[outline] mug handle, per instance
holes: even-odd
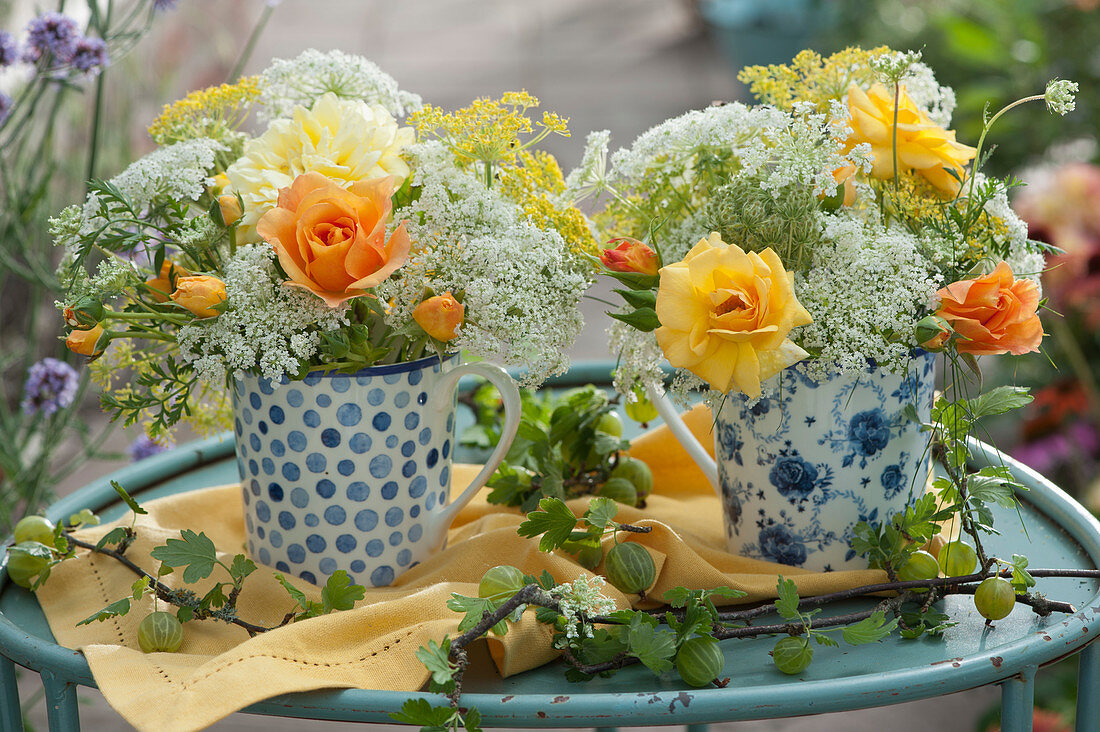
[[[449,527],[459,512],[487,482],[505,457],[517,433],[521,417],[521,401],[518,389],[512,378],[500,367],[486,363],[462,364],[446,372],[436,384],[431,399],[438,420],[445,420],[452,403],[450,395],[464,375],[475,375],[484,378],[494,385],[501,394],[504,410],[504,421],[499,442],[482,469],[466,489],[439,513],[434,522],[438,531],[443,532]],[[445,394],[448,398],[438,398]]]
[[[721,496],[721,491],[716,462],[708,453],[705,448],[686,425],[680,414],[662,390],[660,392],[654,384],[647,384],[646,389],[649,399],[655,406],[660,416],[674,436],[700,469],[717,493]]]

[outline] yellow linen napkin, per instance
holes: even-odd
[[[128,594],[136,576],[115,560],[83,552],[59,565],[37,594],[56,640],[63,646],[83,650],[99,688],[112,706],[139,730],[199,730],[250,704],[282,693],[331,688],[420,690],[429,674],[413,654],[420,646],[456,631],[460,616],[445,607],[451,593],[475,596],[482,573],[496,564],[511,563],[534,575],[547,570],[561,583],[586,572],[567,555],[540,553],[536,539],[520,538],[515,529],[524,518],[518,510],[488,505],[484,492],[459,514],[450,532],[446,550],[400,576],[392,587],[370,589],[355,609],[297,623],[250,638],[241,628],[215,621],[187,623],[180,652],[144,654],[138,649],[137,629],[141,619],[153,609],[153,598],[146,597],[126,616],[77,628],[76,623]],[[802,595],[821,594],[885,579],[880,571],[814,573],[727,554],[720,505],[709,484],[665,427],[636,439],[631,453],[651,465],[656,485],[644,510],[622,507],[617,519],[654,528],[651,533],[627,537],[648,547],[659,568],[653,598],[678,585],[699,588],[725,585],[748,592],[742,603],[774,598],[777,573],[794,578]],[[186,528],[205,532],[227,558],[244,551],[245,541],[240,487],[235,485],[198,490],[148,502],[149,515],[137,517],[138,538],[126,556],[153,573],[158,565],[148,556],[151,549]],[[505,637],[489,639],[489,650],[501,674],[507,676],[545,664],[557,655],[549,646],[550,633],[528,613]],[[271,570],[263,566],[246,580],[238,605],[240,617],[268,627],[277,624],[293,605]],[[696,408],[686,419],[705,444],[711,444],[709,412]],[[466,486],[478,467],[455,465],[455,486]],[[608,585],[607,592],[622,609],[632,600]],[[92,541],[111,528],[107,525],[80,533]],[[313,599],[319,599],[319,589],[291,577]],[[578,515],[587,508],[588,498],[569,502]],[[176,587],[183,581],[177,571],[164,579]]]

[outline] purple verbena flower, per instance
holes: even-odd
[[[0,30],[0,68],[12,65],[18,60],[18,45],[14,36],[10,33],[6,31]]]
[[[11,112],[13,101],[10,96],[9,96],[0,91],[0,125],[4,122]]]
[[[129,446],[127,450],[132,462],[136,462],[160,453],[169,449],[175,445],[171,441],[164,437],[160,441],[152,439],[146,435],[141,435]]]
[[[47,416],[72,405],[77,390],[79,378],[74,368],[66,363],[54,358],[47,357],[31,366],[24,386],[24,397],[20,405],[24,413],[30,415],[40,411]]]
[[[78,34],[76,22],[72,18],[56,12],[47,12],[33,19],[27,26],[28,37],[23,59],[31,64],[37,62],[44,56],[49,55],[63,63],[67,63],[71,60]]]
[[[174,8],[179,0],[153,0],[153,4],[155,12],[163,12]]]
[[[75,42],[70,63],[72,67],[86,74],[94,74],[107,65],[109,61],[106,44],[102,39],[93,37],[84,37]]]

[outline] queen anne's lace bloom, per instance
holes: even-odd
[[[559,611],[565,622],[565,633],[567,638],[578,638],[581,633],[582,622],[580,616],[590,617],[613,612],[616,608],[615,601],[602,594],[602,588],[606,585],[603,577],[597,575],[590,578],[582,575],[571,583],[563,583],[550,590],[550,594],[558,598]],[[583,632],[588,637],[592,636],[592,627],[584,623]]]
[[[275,206],[280,189],[289,187],[298,176],[309,171],[321,173],[345,189],[355,182],[392,175],[398,187],[409,174],[409,168],[402,156],[403,150],[413,142],[414,134],[412,128],[398,127],[396,120],[384,107],[359,101],[344,100],[331,93],[326,93],[309,109],[296,106],[291,119],[275,119],[263,135],[247,142],[242,157],[231,165],[226,172],[230,185],[230,193],[240,194],[244,204],[243,220],[239,232],[244,241],[256,241],[255,226],[260,217]]]
[[[277,383],[285,373],[297,373],[301,365],[315,354],[322,330],[333,330],[347,323],[343,308],[331,308],[307,291],[285,286],[275,270],[275,252],[268,245],[249,245],[240,248],[225,268],[227,310],[216,318],[194,321],[180,329],[178,336],[182,358],[191,363],[202,380],[212,386],[223,385],[227,372],[240,377],[245,372],[257,372]]]
[[[420,96],[399,89],[396,81],[375,64],[360,56],[335,51],[323,52],[310,48],[293,60],[276,59],[263,75],[263,90],[261,101],[264,109],[263,118],[268,120],[292,116],[296,106],[310,108],[324,94],[331,93],[342,99],[357,100],[382,106],[397,118],[421,107]]]

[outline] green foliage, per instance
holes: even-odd
[[[626,634],[629,655],[634,656],[655,674],[660,674],[671,669],[677,648],[676,633],[659,629],[657,619],[644,613],[635,613],[632,618]]]
[[[570,538],[578,521],[576,517],[564,502],[556,498],[544,498],[539,501],[539,508],[527,514],[527,518],[518,528],[519,535],[525,537],[533,537],[543,534],[538,544],[541,551],[548,552],[560,547]]]
[[[365,596],[365,587],[351,583],[350,578],[344,570],[336,570],[327,580],[322,590],[320,602],[312,601],[300,590],[293,585],[280,572],[274,575],[295,602],[298,610],[292,617],[295,622],[341,610],[351,610],[356,602]]]
[[[209,576],[218,560],[216,548],[212,541],[203,533],[197,534],[189,529],[182,529],[181,539],[167,538],[165,545],[155,547],[151,552],[151,557],[173,568],[184,567],[183,580],[190,584],[195,583]]]
[[[480,712],[475,708],[470,708],[464,716],[458,709],[448,706],[433,706],[427,699],[407,699],[399,712],[391,713],[390,717],[396,722],[409,725],[420,726],[422,732],[456,732],[462,726],[469,732],[481,732],[480,723]]]
[[[441,643],[437,643],[433,640],[429,640],[427,647],[422,646],[415,653],[417,659],[421,661],[432,675],[431,682],[434,689],[445,688],[454,683],[454,675],[458,668],[450,659],[451,639],[445,635]]]
[[[521,507],[525,511],[532,511],[543,497],[570,498],[597,493],[607,480],[629,442],[600,428],[602,419],[616,409],[601,389],[589,385],[557,396],[549,393],[539,395],[526,390],[521,391],[522,415],[517,435],[504,461],[488,482],[490,503]],[[464,401],[474,410],[475,424],[460,435],[460,443],[474,447],[489,448],[499,441],[501,423],[501,407],[497,394],[485,385],[475,389]],[[639,499],[647,492],[638,491]]]
[[[135,515],[144,515],[148,513],[145,509],[140,506],[117,481],[112,480],[111,485],[114,490]]]

